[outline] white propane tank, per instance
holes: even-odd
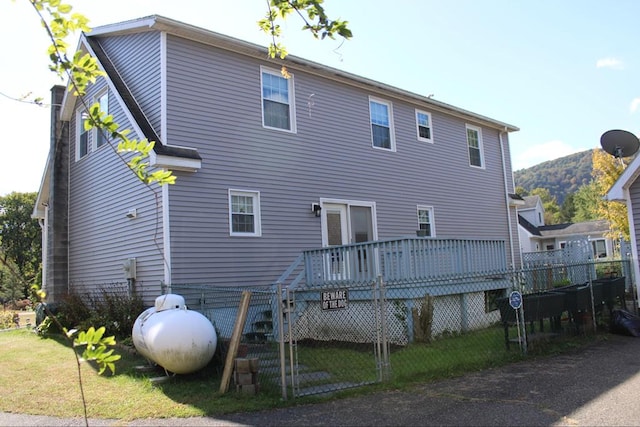
[[[149,308],[139,315],[134,324],[132,332],[132,340],[137,351],[144,357],[171,372],[178,374],[184,374],[194,372],[203,368],[208,364],[214,355],[217,343],[217,338],[215,330],[211,322],[203,315],[197,312],[186,308],[184,297],[174,294],[166,294],[156,298],[154,307]]]

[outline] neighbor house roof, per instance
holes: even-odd
[[[519,208],[519,210],[534,209],[541,200],[540,196],[536,195],[532,196],[525,196],[523,197],[524,201],[524,205]]]
[[[601,234],[609,231],[610,227],[609,222],[605,220],[594,220],[596,221],[591,221],[575,223],[570,223],[550,225],[542,226],[537,228],[542,237],[557,237],[577,235]]]
[[[541,236],[538,227],[536,227],[523,217],[520,215],[518,215],[518,221],[520,226],[521,226],[528,232],[532,235],[539,236]]]

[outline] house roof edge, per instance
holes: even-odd
[[[88,34],[89,37],[125,34],[153,30],[162,31],[182,37],[261,59],[281,66],[284,61],[268,58],[266,48],[259,45],[159,15],[152,15],[127,21],[97,27]],[[508,132],[513,132],[521,130],[516,126],[439,101],[393,86],[328,66],[293,55],[288,55],[284,63],[294,67],[298,66],[306,71],[321,75],[328,78],[349,82],[353,85],[390,92],[396,96],[410,99],[415,102],[420,102],[436,110],[470,119],[496,129]]]

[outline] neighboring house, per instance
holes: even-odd
[[[634,160],[626,167],[624,171],[608,192],[606,198],[611,201],[618,201],[626,204],[629,226],[630,242],[633,272],[635,278],[640,278],[640,272],[639,254],[640,242],[640,180],[637,179],[640,175],[640,156],[636,156]]]
[[[70,287],[84,288],[132,279],[148,303],[171,284],[206,284],[210,286],[256,286],[272,284],[305,249],[418,235],[451,239],[493,239],[505,242],[507,265],[519,266],[517,224],[508,135],[517,127],[413,93],[292,56],[283,61],[269,59],[265,48],[166,18],[153,16],[97,28],[80,39],[79,48],[96,56],[106,76],[93,83],[84,99],[87,105],[99,102],[131,136],[156,141],[150,160],[153,167],[171,169],[178,178],[175,185],[148,187],[139,182],[112,148],[115,143],[81,126],[85,107],[73,93],[57,86],[53,91],[52,132],[51,147],[34,214],[43,223],[43,284],[52,300],[62,297]],[[292,76],[284,79],[280,71],[283,62]]]
[[[608,221],[600,220],[575,223],[569,223],[550,225],[545,225],[544,218],[544,208],[540,196],[524,196],[524,205],[518,207],[519,238],[522,253],[557,250],[564,248],[569,241],[582,240],[587,240],[591,248],[593,258],[605,258],[613,255],[613,241],[609,238],[605,237],[610,228]]]

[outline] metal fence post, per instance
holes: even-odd
[[[281,383],[281,388],[282,396],[283,400],[287,400],[286,369],[286,358],[285,354],[284,331],[284,327],[283,323],[284,319],[283,308],[282,295],[282,285],[279,281],[277,284],[277,299],[276,304],[278,308],[277,310],[278,318],[279,351],[280,357]]]
[[[380,296],[379,303],[381,327],[380,326],[381,334],[382,357],[381,366],[382,381],[389,381],[389,351],[387,331],[386,302],[386,294],[383,280],[381,274],[378,278],[378,288]]]

